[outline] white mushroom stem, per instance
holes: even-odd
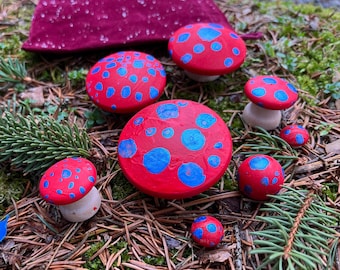
[[[60,205],[59,208],[62,215],[65,219],[71,222],[81,222],[91,218],[93,216],[97,213],[101,204],[101,199],[100,194],[96,187],[92,187],[92,188],[89,193],[79,200],[73,203],[65,205]]]
[[[203,75],[195,73],[193,73],[189,71],[185,70],[186,75],[193,80],[197,81],[198,82],[208,82],[213,81],[220,77],[220,75]]]
[[[274,110],[266,109],[255,104],[251,102],[244,107],[242,118],[249,125],[253,127],[259,126],[266,130],[272,130],[278,127],[280,123],[281,119],[281,111],[279,110]]]

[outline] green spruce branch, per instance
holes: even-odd
[[[57,161],[70,156],[76,156],[89,157],[91,145],[90,139],[86,132],[80,130],[76,125],[72,126],[66,123],[60,123],[49,117],[29,114],[25,115],[18,113],[12,113],[6,110],[3,113],[0,119],[0,162],[10,161],[12,165],[23,169],[24,173],[40,173],[42,172]]]
[[[314,191],[302,190],[296,190],[292,188],[286,187],[287,191],[285,193],[271,196],[275,202],[266,203],[262,210],[267,212],[268,216],[258,216],[257,219],[267,224],[263,231],[256,231],[251,234],[255,237],[254,243],[257,247],[251,251],[251,254],[259,254],[264,255],[264,259],[258,269],[266,269],[270,266],[274,269],[294,270],[299,269],[309,270],[322,269],[331,269],[334,262],[334,255],[339,242],[339,235],[334,228],[339,222],[340,212],[325,205],[322,200]]]
[[[27,72],[25,64],[20,62],[18,59],[14,59],[8,58],[10,59],[5,59],[2,57],[0,57],[0,83],[20,83],[26,81],[30,81],[30,78],[27,77]]]

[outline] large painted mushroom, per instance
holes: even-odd
[[[95,186],[97,175],[96,169],[92,162],[84,158],[78,157],[71,158],[66,158],[54,164],[45,172],[40,181],[39,189],[42,197],[47,202],[57,205],[63,217],[67,220],[73,222],[82,222],[94,216],[99,210],[101,203],[101,198],[99,192]]]
[[[233,31],[219,24],[211,23],[197,23],[184,26],[177,30],[169,39],[168,48],[170,54],[173,60],[179,67],[183,68],[187,75],[192,79],[197,81],[204,82],[215,80],[221,75],[231,73],[240,67],[244,61],[246,56],[246,46],[244,41]]]
[[[205,105],[192,101],[175,99],[155,103],[141,110],[130,119],[121,132],[118,144],[118,161],[124,174],[130,182],[143,192],[152,196],[168,199],[180,199],[194,196],[206,190],[216,183],[225,172],[231,159],[232,149],[232,142],[229,130],[222,118],[214,111]]]
[[[251,102],[246,105],[242,114],[243,119],[249,126],[256,127],[256,126],[261,127],[267,130],[272,130],[278,127],[281,121],[282,115],[281,110],[288,108],[294,104],[298,97],[298,91],[292,84],[285,80],[275,76],[263,75],[265,76],[258,76],[248,80],[244,87],[244,92]]]
[[[166,83],[166,73],[161,63],[151,55],[145,53],[134,51],[122,51],[107,56],[97,62],[90,70],[86,78],[86,89],[89,96],[96,105],[105,111],[115,113],[133,113],[148,105],[157,101],[164,91]]]

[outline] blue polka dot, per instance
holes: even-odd
[[[298,91],[290,82],[289,84],[288,82],[287,87],[295,93],[299,92]]]
[[[143,94],[140,92],[136,92],[135,97],[135,99],[139,102],[141,102],[143,98]]]
[[[72,200],[73,199],[76,197],[74,193],[70,193],[69,196]]]
[[[51,174],[50,172],[50,176],[54,176],[55,175],[53,171]]]
[[[106,57],[108,58],[104,58],[105,63],[106,62],[110,62],[114,61],[115,58],[113,57]]]
[[[101,68],[99,67],[95,67],[97,68],[92,69],[91,74],[95,74],[99,72]]]
[[[230,33],[230,37],[234,39],[238,39],[240,37],[238,35],[234,33]]]
[[[205,144],[205,137],[201,132],[200,130],[196,129],[188,129],[184,130],[181,136],[181,141],[182,143],[188,150],[195,151],[199,150],[203,148]]]
[[[105,70],[102,74],[102,78],[105,78],[103,79],[108,78],[110,77],[110,72],[106,71]]]
[[[147,72],[149,72],[147,73],[154,77],[156,76],[156,70],[153,68],[149,68]]]
[[[297,128],[304,130],[304,127],[301,125],[297,125]]]
[[[63,191],[59,189],[58,190],[57,188],[56,193],[60,195],[63,194]]]
[[[70,182],[68,186],[68,189],[72,189],[74,186],[74,182]]]
[[[291,132],[291,130],[287,129],[286,131],[285,129],[283,133],[286,135],[289,135]]]
[[[111,109],[114,110],[118,109],[117,108],[117,107],[114,103],[112,106],[111,104]]]
[[[153,174],[158,174],[165,170],[168,165],[169,165],[171,158],[170,152],[167,149],[160,147],[151,150],[143,156],[143,164],[144,166],[148,171],[149,172]]]
[[[203,27],[197,31],[197,34],[202,41],[206,41],[210,42],[217,38],[221,35],[221,32],[215,29],[206,27]]]
[[[194,223],[202,222],[203,221],[207,220],[207,217],[205,216],[201,216],[197,217],[194,221]]]
[[[278,182],[278,178],[276,177],[275,176],[272,180],[272,184],[276,184]]]
[[[116,67],[116,63],[113,62],[108,64],[104,67],[107,69],[113,68]]]
[[[166,71],[163,69],[159,70],[159,71],[162,77],[166,77]]]
[[[174,133],[174,129],[170,127],[163,129],[162,134],[163,137],[167,139],[171,138],[172,136],[173,138]]]
[[[269,166],[270,162],[266,157],[255,157],[250,160],[249,165],[251,170],[264,170]]]
[[[151,60],[151,62],[155,60],[155,58],[153,56],[149,55],[146,56],[146,57],[150,62]]]
[[[46,180],[43,182],[43,186],[44,188],[48,188],[49,184],[49,182],[50,181]]]
[[[274,97],[278,100],[282,102],[283,102],[287,101],[289,97],[288,97],[287,93],[283,90],[278,90],[274,93]]]
[[[143,117],[138,117],[133,121],[134,125],[136,125],[137,126],[143,123],[144,119]]]
[[[246,185],[244,188],[244,193],[247,194],[251,194],[252,192],[252,187],[250,185]]]
[[[235,47],[235,48],[232,49],[233,54],[237,56],[240,54],[240,50],[239,49]]]
[[[181,61],[185,64],[189,63],[192,59],[192,55],[188,53],[186,54],[181,57]]]
[[[209,128],[215,124],[217,120],[215,117],[210,114],[205,113],[201,113],[196,119],[196,125],[204,129],[208,129]]]
[[[95,182],[95,178],[93,176],[89,176],[88,179],[91,183],[94,183]]]
[[[266,95],[266,91],[265,88],[259,87],[257,88],[255,88],[251,90],[252,95],[256,97],[262,97]]]
[[[124,86],[121,91],[121,94],[122,98],[128,98],[131,94],[131,90],[130,86]]]
[[[117,69],[117,73],[121,76],[125,76],[127,73],[127,69],[122,67],[121,67]]]
[[[162,104],[157,107],[156,112],[158,116],[161,120],[167,120],[173,118],[178,118],[179,116],[179,112],[178,107],[174,104]]]
[[[264,78],[262,79],[264,83],[269,84],[273,85],[271,84],[277,84],[277,83],[276,79],[272,78]]]
[[[215,142],[214,148],[219,149],[221,149],[223,146],[222,142],[217,142],[216,144]]]
[[[82,172],[81,171],[81,169],[80,168],[76,168],[75,172],[76,171],[78,173]]]
[[[147,128],[145,131],[145,134],[148,136],[152,136],[156,133],[157,129],[154,127],[149,127],[151,128]]]
[[[269,184],[269,178],[267,177],[265,177],[261,179],[261,183],[265,186],[268,186]]]
[[[129,79],[132,83],[136,83],[138,80],[138,79],[137,75],[134,74],[130,76]]]
[[[148,83],[149,79],[148,77],[144,77],[143,76],[142,81],[146,83],[147,81]]]
[[[149,95],[151,99],[157,98],[159,94],[159,90],[155,87],[151,86],[149,90]]]
[[[205,49],[204,45],[202,44],[196,44],[193,48],[194,53],[198,54],[202,53]]]
[[[77,175],[76,174],[75,179],[79,179],[79,176]]]
[[[209,23],[209,26],[216,28],[224,29],[222,28],[224,28],[221,24],[213,23]]]
[[[304,139],[302,135],[301,134],[297,134],[295,138],[297,144],[303,144],[304,143]]]
[[[219,156],[215,155],[212,155],[208,157],[208,163],[211,167],[216,168],[220,165],[221,160]]]
[[[139,69],[144,67],[144,61],[142,60],[134,60],[133,65],[134,68],[138,68]]]
[[[208,224],[207,224],[206,228],[208,232],[213,233],[217,232],[217,228],[215,224],[211,223],[210,223]]]
[[[127,139],[121,141],[118,146],[118,153],[121,157],[126,158],[130,158],[134,156],[137,151],[137,146],[134,140],[132,139]]]
[[[230,58],[226,58],[224,62],[224,65],[227,67],[229,67],[233,65],[233,60]]]
[[[72,174],[71,170],[67,169],[63,169],[65,170],[62,170],[62,173],[61,177],[64,178],[68,178],[72,176]]]
[[[103,89],[103,84],[101,82],[97,82],[95,86],[95,89],[98,91],[102,91]]]
[[[181,43],[185,42],[190,38],[190,34],[188,33],[184,33],[182,34],[181,34],[178,36],[177,43]]]
[[[79,190],[81,194],[85,194],[86,193],[86,189],[82,186],[81,187],[80,185]]]
[[[177,173],[180,181],[187,186],[191,187],[192,188],[199,186],[203,183],[204,183],[206,177],[203,170],[198,164],[191,162],[183,164],[179,167],[179,168]]]
[[[198,239],[202,239],[203,235],[203,230],[202,228],[198,228],[193,231],[193,236]]]
[[[219,42],[213,42],[210,47],[211,47],[211,50],[216,51],[216,52],[221,50],[222,48],[222,44]]]
[[[188,104],[188,102],[182,102],[180,101],[176,104],[178,104],[178,106],[182,107],[186,107]]]
[[[107,98],[111,98],[115,93],[115,89],[112,87],[108,87],[106,92],[106,96]]]

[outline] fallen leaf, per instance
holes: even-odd
[[[325,149],[327,153],[331,153],[340,154],[340,139],[337,140],[332,142],[333,143],[326,144]]]
[[[43,93],[43,88],[42,86],[38,86],[38,87],[31,88],[20,94],[20,98],[24,100],[28,98],[31,102],[31,106],[34,107],[41,107],[44,105],[45,101]]]
[[[234,245],[224,246],[220,248],[207,251],[206,251],[199,257],[200,263],[212,263],[217,262],[221,263],[225,262],[232,256],[230,252],[232,249],[236,248],[236,244],[232,244]]]

